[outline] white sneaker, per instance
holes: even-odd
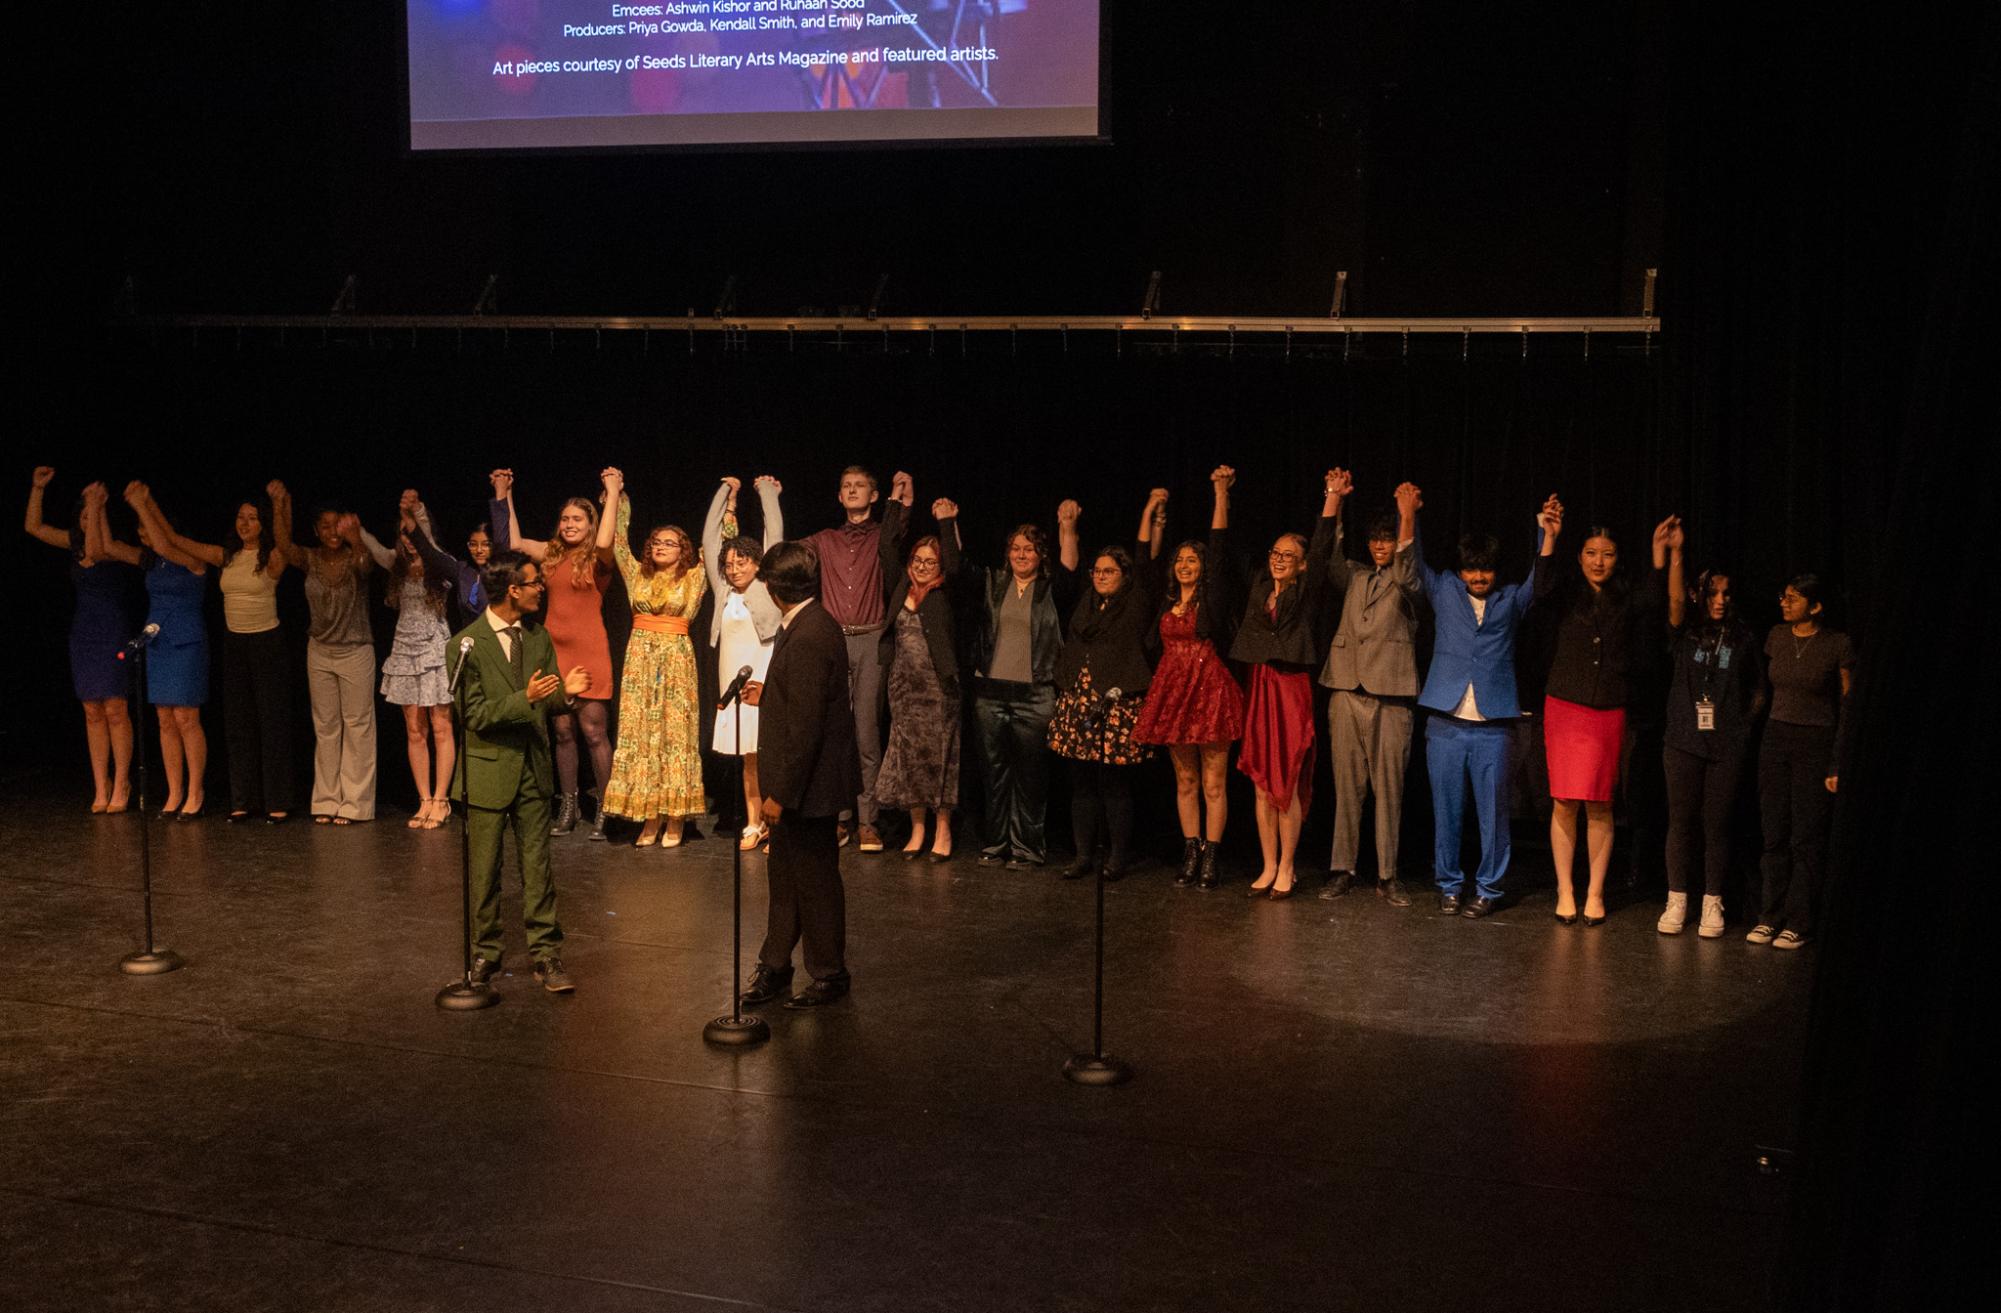
[[[1687,911],[1687,896],[1685,892],[1670,892],[1667,896],[1666,906],[1656,925],[1657,932],[1663,935],[1678,935],[1684,929]]]
[[[1698,932],[1699,936],[1706,939],[1722,938],[1726,928],[1722,898],[1719,896],[1703,895],[1701,914]]]

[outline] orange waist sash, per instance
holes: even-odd
[[[634,630],[662,634],[687,635],[691,632],[687,617],[657,615],[639,612],[635,612],[632,617]]]

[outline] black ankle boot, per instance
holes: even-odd
[[[1177,886],[1186,886],[1196,881],[1204,843],[1200,838],[1187,838],[1184,845],[1184,852],[1180,869],[1173,882]]]
[[[606,828],[608,817],[603,804],[603,790],[592,790],[592,796],[596,804],[594,824],[587,836],[587,840],[602,841],[606,840]]]
[[[568,835],[574,830],[580,819],[577,793],[558,794],[556,811],[551,828],[552,836]]]
[[[1199,865],[1198,888],[1205,890],[1213,890],[1220,882],[1219,867],[1219,844],[1211,841],[1205,841],[1202,846]]]

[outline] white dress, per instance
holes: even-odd
[[[762,681],[765,677],[774,645],[761,642],[749,609],[741,593],[730,591],[721,604],[721,622],[718,648],[720,685],[726,689],[745,664],[753,668],[753,680]],[[736,755],[736,727],[739,714],[742,718],[742,749],[744,753],[756,753],[758,740],[758,708],[735,702],[716,715],[712,748],[723,755]]]

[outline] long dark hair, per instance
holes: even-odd
[[[1201,572],[1196,582],[1192,599],[1195,633],[1200,638],[1214,639],[1223,634],[1231,619],[1226,613],[1226,605],[1215,600],[1219,595],[1211,590],[1212,566],[1220,568],[1221,562],[1212,563],[1208,558],[1207,543],[1199,539],[1188,539],[1178,544],[1167,560],[1166,582],[1157,613],[1163,617],[1170,613],[1180,598],[1181,588],[1173,573],[1174,562],[1182,550],[1193,550],[1201,564]]]
[[[1570,604],[1576,611],[1587,612],[1600,604],[1620,608],[1629,598],[1631,587],[1630,580],[1621,563],[1615,561],[1614,568],[1595,595],[1588,582],[1583,576],[1581,564],[1572,578]],[[1604,538],[1612,543],[1616,552],[1620,547],[1619,535],[1607,525],[1593,525],[1588,527],[1579,543],[1579,555],[1585,545],[1594,538]]]
[[[273,523],[274,516],[270,503],[266,498],[254,496],[240,499],[235,510],[239,513],[244,506],[249,506],[257,514],[260,527],[256,567],[259,572],[266,570],[275,546]],[[223,561],[225,568],[243,548],[234,526],[235,515],[232,513],[230,529],[223,539]]]
[[[1698,608],[1697,622],[1689,628],[1699,646],[1724,646],[1735,648],[1748,646],[1754,637],[1749,627],[1742,619],[1733,600],[1726,600],[1724,614],[1721,620],[1712,620],[1708,615],[1708,601],[1712,586],[1718,579],[1734,580],[1738,577],[1731,569],[1712,566],[1697,574],[1690,604]]]
[[[409,534],[399,535],[399,540],[390,571],[391,587],[385,600],[391,607],[400,608],[402,601],[402,590],[413,565],[421,571],[421,580],[424,585],[426,602],[436,614],[443,615],[445,610],[447,581],[427,570],[423,570],[422,561]]]

